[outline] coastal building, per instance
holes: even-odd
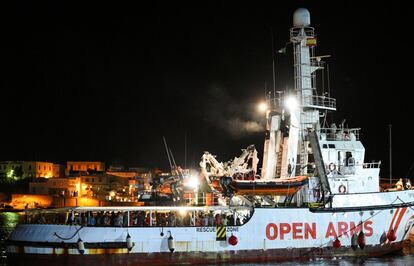
[[[28,161],[4,161],[0,163],[0,177],[5,178],[11,178],[15,180],[23,179],[28,178],[50,178],[54,176],[54,167],[53,163],[48,162]]]
[[[58,178],[66,177],[65,176],[65,166],[60,164],[53,164],[53,177]]]
[[[105,171],[105,164],[104,162],[90,161],[68,161],[67,164],[66,169],[68,172],[75,171],[87,172],[88,171],[95,171],[100,172]]]
[[[132,194],[139,193],[137,192],[145,190],[149,191],[151,187],[152,177],[152,173],[151,169],[147,168],[139,167],[131,167],[127,168],[123,166],[119,165],[110,165],[106,173],[115,176],[129,180],[130,193]]]
[[[81,195],[83,196],[92,197],[100,199],[104,199],[108,196],[110,191],[111,191],[111,186],[113,182],[113,177],[109,176],[103,172],[98,173],[83,175],[79,175],[80,183],[81,181],[83,190]]]
[[[43,178],[39,178],[29,183],[29,194],[36,194],[56,196],[75,197],[81,194],[83,188],[85,191],[86,186],[82,186],[80,178],[53,178],[47,179]]]

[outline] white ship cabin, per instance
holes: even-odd
[[[227,226],[240,226],[246,223],[250,219],[253,214],[253,208],[241,206],[232,207],[218,206],[204,206],[200,207],[186,206],[156,206],[158,207],[150,206],[146,207],[80,207],[42,210],[28,210],[23,217],[21,223],[32,224],[46,224],[75,225],[91,227],[204,227]]]
[[[364,163],[365,149],[359,138],[359,128],[344,128],[343,125],[338,128],[333,123],[330,128],[321,128],[319,131],[319,143],[330,187],[333,194],[357,193],[374,192],[379,192],[379,174],[381,162]]]

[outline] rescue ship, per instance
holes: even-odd
[[[203,155],[201,163],[201,175],[216,193],[221,193],[222,206],[142,207],[84,207],[27,212],[24,221],[11,233],[6,243],[7,257],[17,261],[22,257],[64,259],[75,265],[86,264],[91,262],[114,265],[215,263],[302,260],[321,258],[342,258],[356,256],[378,256],[401,250],[403,244],[414,224],[414,190],[401,188],[395,190],[381,191],[379,178],[380,162],[364,163],[365,149],[359,137],[360,128],[346,128],[344,124],[326,126],[325,120],[328,114],[336,110],[336,100],[328,95],[319,95],[316,85],[316,72],[324,67],[323,57],[315,55],[316,37],[314,28],[310,26],[310,13],[301,7],[293,14],[293,26],[290,30],[290,42],[293,46],[295,91],[268,98],[266,134],[261,175],[257,174],[257,153],[254,146],[249,146],[240,157],[226,164],[220,163],[208,151]]]

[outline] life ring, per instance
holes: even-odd
[[[338,189],[339,193],[343,194],[346,193],[346,187],[344,185],[340,185]]]
[[[331,171],[335,171],[336,169],[336,165],[334,163],[330,163],[329,166],[329,170]]]

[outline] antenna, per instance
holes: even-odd
[[[274,43],[273,30],[271,27],[271,38],[272,54],[272,65],[273,69],[272,67],[273,72],[272,70],[273,78],[273,94],[274,96],[272,97],[275,97],[276,93],[275,84],[275,64],[274,47]]]
[[[325,69],[322,70],[322,75],[321,79],[322,83],[322,96],[325,96],[325,76],[324,72],[325,74]]]
[[[327,62],[327,81],[328,93],[329,98],[330,96],[330,78],[329,65]]]
[[[390,185],[392,182],[392,124],[387,125],[389,126],[389,165],[390,163],[389,170],[389,175],[390,173],[389,179]]]
[[[183,179],[183,178],[182,174],[178,171],[178,167],[177,166],[172,152],[170,148],[169,151],[174,167],[175,171],[175,172],[179,177],[182,181]]]
[[[187,169],[186,163],[187,159],[187,135],[185,131],[185,137],[184,142],[185,140],[184,147],[184,169]]]
[[[171,156],[174,167],[177,168],[177,166],[172,152],[170,148],[169,150],[170,156]]]
[[[413,161],[410,166],[406,175],[407,178],[410,178],[410,176],[412,169],[414,165],[414,161]]]
[[[171,170],[173,169],[173,166],[171,160],[169,151],[165,137],[163,135],[163,139],[165,147],[167,154],[168,159]]]

